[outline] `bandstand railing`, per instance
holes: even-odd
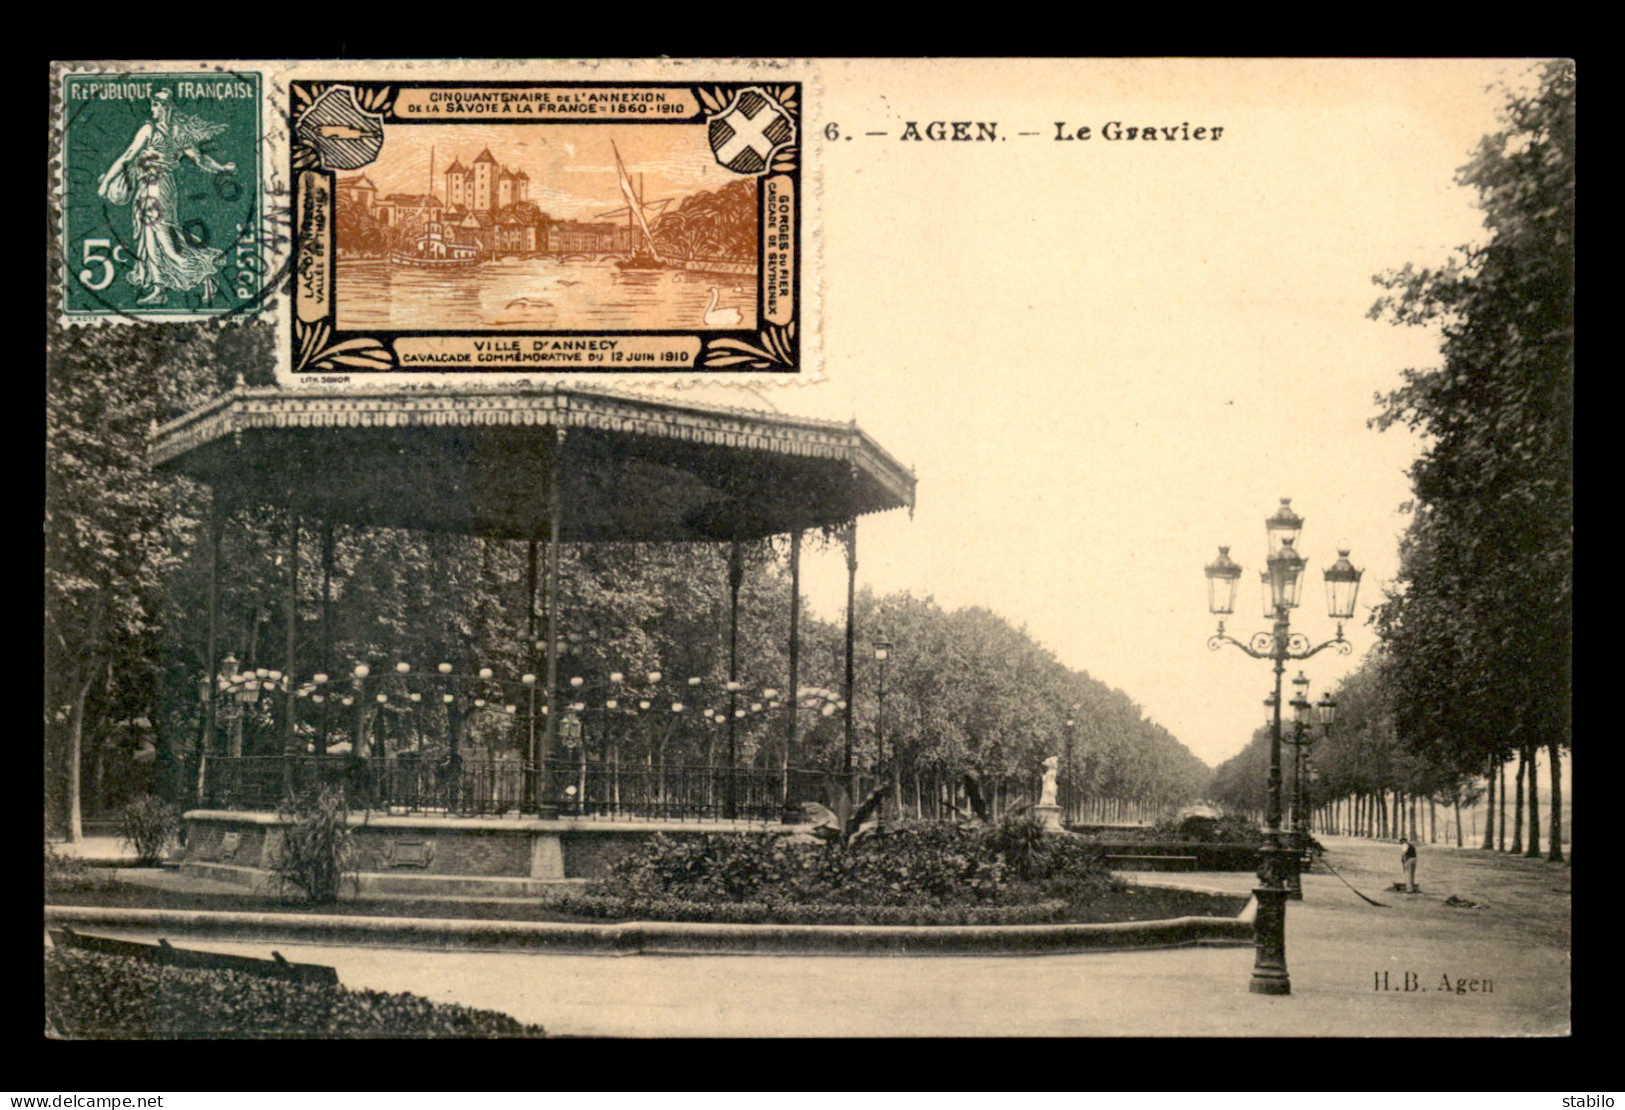
[[[209,809],[276,810],[287,796],[324,784],[340,787],[351,809],[458,816],[484,816],[522,813],[535,765],[512,758],[391,757],[294,756],[212,757],[206,769],[202,804]],[[784,770],[557,759],[545,761],[539,796],[561,816],[610,819],[718,820],[731,814],[744,820],[780,820],[786,791]],[[790,768],[788,796],[792,804],[807,800],[833,805],[837,777],[829,772]],[[872,778],[861,774],[855,784],[860,794],[872,788]]]

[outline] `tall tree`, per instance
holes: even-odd
[[[86,741],[100,744],[119,717],[156,717],[162,575],[175,561],[176,542],[185,538],[186,522],[167,511],[166,487],[149,469],[145,455],[150,428],[216,389],[221,368],[263,356],[263,344],[245,327],[134,325],[100,328],[65,328],[53,323],[48,326],[46,376],[45,591],[45,667],[46,815],[53,832],[78,839],[82,820],[80,766]],[[109,696],[91,699],[97,688],[109,691]]]
[[[1408,741],[1421,746],[1453,746],[1499,762],[1530,743],[1548,747],[1554,790],[1557,794],[1562,749],[1569,746],[1569,657],[1571,652],[1573,296],[1575,77],[1572,62],[1545,64],[1536,92],[1509,95],[1502,129],[1486,137],[1458,180],[1477,189],[1489,237],[1482,245],[1464,247],[1441,269],[1404,268],[1376,279],[1387,291],[1370,313],[1398,324],[1436,326],[1441,330],[1443,363],[1439,368],[1405,370],[1403,387],[1378,399],[1382,412],[1372,423],[1381,430],[1399,423],[1425,435],[1428,445],[1411,469],[1416,508],[1395,587],[1377,613],[1377,624],[1396,661],[1395,712]],[[1553,835],[1550,859],[1561,859],[1560,835]]]

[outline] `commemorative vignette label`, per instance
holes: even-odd
[[[62,317],[69,321],[180,320],[260,313],[272,289],[265,232],[263,94],[261,73],[153,70],[129,72],[67,72],[60,74],[61,209]]]
[[[407,373],[797,373],[802,369],[802,82],[760,78],[728,81],[291,80],[289,180],[293,189],[291,378],[316,384]]]

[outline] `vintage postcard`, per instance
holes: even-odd
[[[47,382],[46,826],[49,1007],[57,1036],[552,1035],[625,1038],[1208,1037],[1428,1038],[1427,1062],[1485,1036],[1566,1045],[1574,1031],[1573,818],[1570,704],[1574,66],[1564,61],[1473,59],[354,60],[64,62],[52,70]],[[301,976],[319,1013],[272,1005]],[[178,985],[150,1014],[140,1002],[161,973]]]

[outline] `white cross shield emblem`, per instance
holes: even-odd
[[[738,91],[726,109],[711,118],[708,123],[708,139],[718,162],[736,174],[756,175],[767,171],[774,153],[795,141],[795,127],[787,110],[760,87],[753,86]]]

